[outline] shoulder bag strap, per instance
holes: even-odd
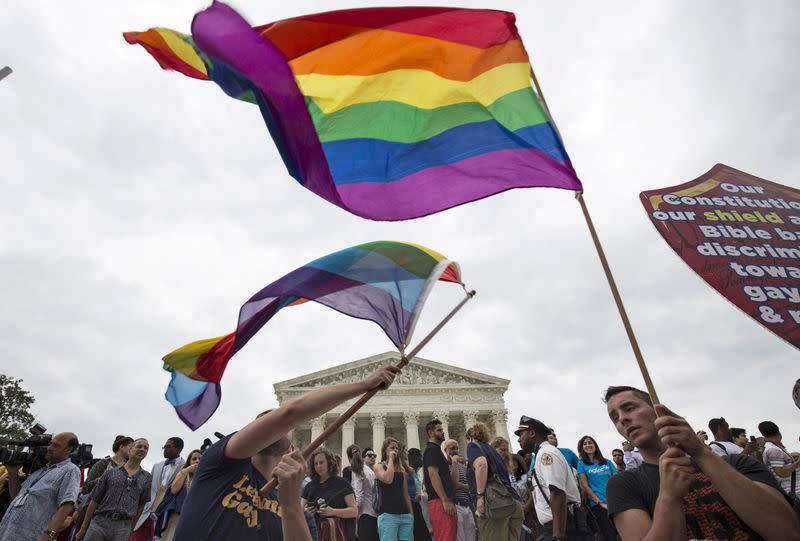
[[[552,509],[549,499],[543,490],[540,482],[536,473],[535,464],[535,459],[534,461],[534,466],[531,471],[532,471],[535,480],[538,487],[548,506]]]
[[[714,441],[709,444],[710,445],[715,445],[722,449],[726,456],[728,453],[726,447],[720,443],[715,441]]]

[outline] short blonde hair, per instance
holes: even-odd
[[[501,436],[496,436],[496,437],[492,439],[491,444],[492,447],[496,449],[500,447],[501,445],[505,444],[510,446],[510,442],[503,437]]]
[[[466,434],[468,439],[473,439],[479,442],[484,443],[488,443],[490,436],[490,432],[488,427],[485,423],[481,422],[476,422],[473,426],[468,429]]]

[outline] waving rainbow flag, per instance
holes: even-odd
[[[381,326],[395,346],[402,350],[408,343],[429,292],[437,280],[461,283],[459,266],[433,250],[409,242],[377,241],[348,248],[308,263],[262,289],[240,308],[237,331],[220,337],[192,342],[166,355],[163,359],[166,368],[173,375],[165,398],[174,406],[179,417],[193,430],[202,425],[215,411],[221,399],[220,381],[230,358],[246,344],[252,336],[282,308],[314,301],[353,317],[370,320]]]
[[[229,6],[216,2],[193,18],[192,37],[162,28],[123,34],[128,42],[144,46],[165,69],[174,69],[190,77],[213,80],[230,96],[257,104],[290,174],[309,190],[356,215],[375,220],[402,220],[423,216],[518,187],[550,187],[577,190],[582,189],[558,135],[531,86],[529,60],[515,26],[514,14],[502,11],[423,7],[353,9],[298,17],[253,28]]]

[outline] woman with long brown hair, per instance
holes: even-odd
[[[200,461],[201,453],[198,449],[190,451],[183,468],[179,470],[170,486],[170,490],[165,495],[155,512],[156,516],[154,536],[159,536],[160,541],[172,541],[177,526],[184,501],[193,481],[194,474]]]
[[[353,444],[346,449],[346,455],[350,463],[351,483],[354,493],[358,510],[357,529],[357,536],[360,541],[378,541],[377,514],[374,505],[375,476],[373,470],[364,463],[361,450],[357,445]]]
[[[378,481],[379,499],[380,505],[378,511],[378,530],[380,541],[413,541],[413,510],[408,491],[407,476],[411,468],[403,465],[400,453],[400,445],[397,439],[389,437],[384,440],[381,451],[381,462],[372,468]]]
[[[345,538],[349,541],[355,541],[355,520],[358,514],[358,510],[353,489],[350,484],[340,476],[335,456],[330,450],[323,447],[314,451],[309,458],[308,464],[311,480],[303,489],[301,503],[305,510],[310,514],[316,517],[319,535],[319,541],[341,541]]]
[[[578,454],[580,459],[577,470],[581,488],[588,498],[590,509],[596,520],[602,536],[605,541],[616,541],[617,533],[608,515],[607,509],[606,486],[610,478],[618,472],[612,461],[605,459],[596,442],[591,436],[585,435],[579,441],[577,447]]]

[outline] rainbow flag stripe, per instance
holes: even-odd
[[[229,361],[281,308],[314,301],[350,316],[373,321],[383,328],[390,340],[401,350],[408,344],[428,294],[437,280],[461,283],[459,266],[433,250],[411,243],[388,241],[377,241],[348,248],[313,261],[297,269],[262,289],[241,307],[236,331],[223,336],[192,342],[164,356],[165,369],[173,373],[166,397],[183,421],[194,430],[203,424],[215,411],[221,399],[220,382]]]
[[[144,46],[165,69],[174,69],[190,77],[213,80],[230,96],[257,104],[290,174],[309,190],[352,213],[375,220],[401,220],[423,216],[521,186],[582,190],[560,139],[531,86],[529,59],[516,29],[514,14],[503,11],[424,7],[350,9],[298,17],[253,28],[237,13],[224,3],[216,2],[193,18],[192,37],[164,28],[124,33],[127,42]]]

